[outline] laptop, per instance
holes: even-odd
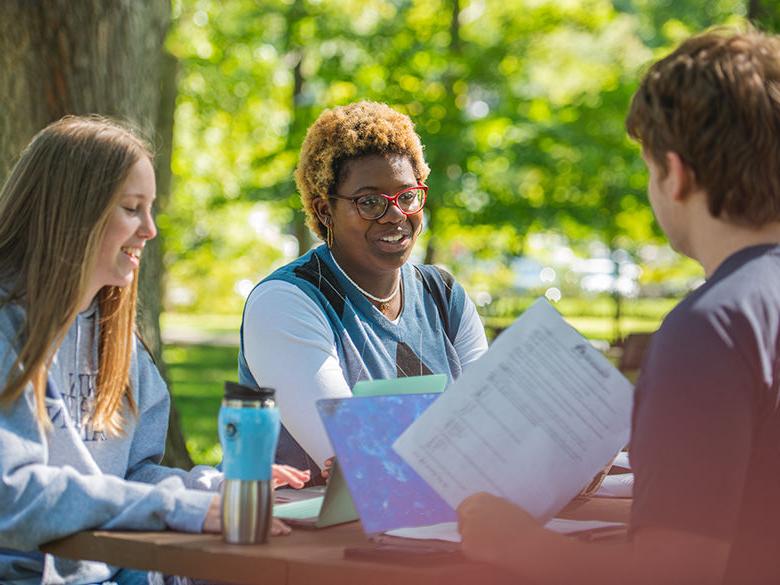
[[[287,489],[276,491],[274,510],[275,516],[294,526],[308,528],[321,528],[354,521],[359,518],[340,468],[337,458],[326,486],[315,486],[299,490]],[[358,381],[353,389],[353,396],[370,396],[415,394],[420,392],[441,393],[447,385],[448,377],[444,374],[431,375],[386,379]]]
[[[364,530],[374,545],[350,548],[344,553],[348,557],[380,560],[391,562],[429,563],[451,562],[461,557],[456,513],[392,448],[395,439],[435,401],[439,394],[433,393],[318,400],[317,406]],[[553,519],[546,527],[557,532],[591,539],[626,534],[623,523]]]
[[[315,486],[297,490],[293,489],[277,490],[275,494],[274,511],[274,516],[283,520],[290,525],[305,528],[322,528],[358,520],[358,516],[337,462],[335,462],[326,486]]]
[[[393,441],[439,397],[438,393],[356,397],[340,399],[322,399],[317,402],[317,408],[329,437],[345,481],[362,523],[363,529],[370,538],[395,529],[433,525],[456,520],[456,513],[392,448]]]

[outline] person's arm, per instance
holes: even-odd
[[[204,465],[197,465],[188,472],[180,469],[168,467],[161,464],[167,431],[170,397],[165,383],[147,352],[140,342],[136,347],[138,358],[137,375],[132,381],[138,389],[138,404],[139,410],[130,451],[128,469],[125,479],[153,484],[172,476],[180,477],[187,488],[210,491],[219,491],[224,480],[222,472],[212,467]],[[310,472],[283,465],[273,465],[274,488],[286,485],[300,489],[309,480]]]
[[[601,583],[721,583],[741,510],[753,433],[753,404],[757,383],[744,355],[749,336],[740,336],[741,344],[729,336],[729,329],[711,321],[711,315],[691,315],[666,323],[655,337],[638,386],[631,440],[631,464],[636,476],[631,524],[633,541],[622,545],[587,545],[544,530],[525,511],[505,501],[481,493],[462,502],[459,512],[465,552],[473,558],[487,560],[542,582],[571,581]]]
[[[634,585],[681,584],[700,585],[721,584],[729,553],[729,544],[722,540],[677,530],[655,528],[639,530],[629,543],[587,543],[546,530],[524,510],[505,500],[482,492],[466,499],[458,508],[459,526],[462,537],[462,550],[467,557],[473,560],[498,565],[534,583],[578,583],[584,585],[623,585],[627,583]]]
[[[464,291],[464,303],[459,326],[454,342],[455,349],[460,359],[462,367],[464,368],[484,354],[488,350],[488,345],[483,325],[474,304]]]
[[[212,467],[202,465],[196,466],[189,472],[179,469],[160,465],[163,456],[168,425],[170,405],[170,398],[166,385],[153,361],[141,343],[136,342],[136,355],[131,382],[137,389],[138,415],[134,420],[133,438],[130,450],[126,479],[151,484],[155,484],[171,476],[179,477],[188,488],[210,491],[218,491],[223,479],[222,473]]]
[[[276,398],[285,426],[300,445],[321,468],[333,452],[316,407],[316,401],[321,398],[341,398],[351,396],[351,391],[342,373],[333,333],[323,312],[305,293],[292,284],[280,281],[272,281],[258,286],[249,297],[245,310],[243,330],[244,356],[257,385],[276,388]]]
[[[47,464],[48,452],[45,435],[38,424],[32,387],[13,403],[0,409],[0,547],[32,551],[43,543],[88,529],[162,530],[167,528],[191,532],[201,531],[207,510],[213,499],[213,494],[186,489],[178,478],[170,478],[154,486],[133,482],[109,474],[82,474],[71,466],[56,467]],[[10,363],[7,352],[0,360],[3,364],[2,379],[6,378]]]

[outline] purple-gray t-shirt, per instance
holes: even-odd
[[[706,283],[692,293],[667,316],[651,343],[637,387],[631,446],[631,463],[635,473],[634,499],[631,523],[633,532],[648,527],[674,529],[733,542],[727,582],[756,583],[780,581],[780,441],[780,267],[780,245],[764,245],[745,248],[726,259]]]

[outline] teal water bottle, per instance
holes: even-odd
[[[223,451],[223,470],[225,478],[222,496],[222,522],[224,539],[230,543],[249,544],[266,543],[270,530],[273,506],[272,466],[276,450],[280,428],[280,417],[274,401],[275,391],[269,388],[253,388],[226,381],[224,398],[220,409],[218,423],[219,435]]]

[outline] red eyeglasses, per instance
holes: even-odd
[[[412,187],[406,188],[391,196],[380,193],[363,195],[355,198],[330,194],[329,198],[349,200],[354,204],[360,217],[367,220],[376,220],[381,218],[387,211],[391,202],[406,216],[413,215],[420,212],[424,207],[427,197],[428,187],[424,185],[419,185]]]

